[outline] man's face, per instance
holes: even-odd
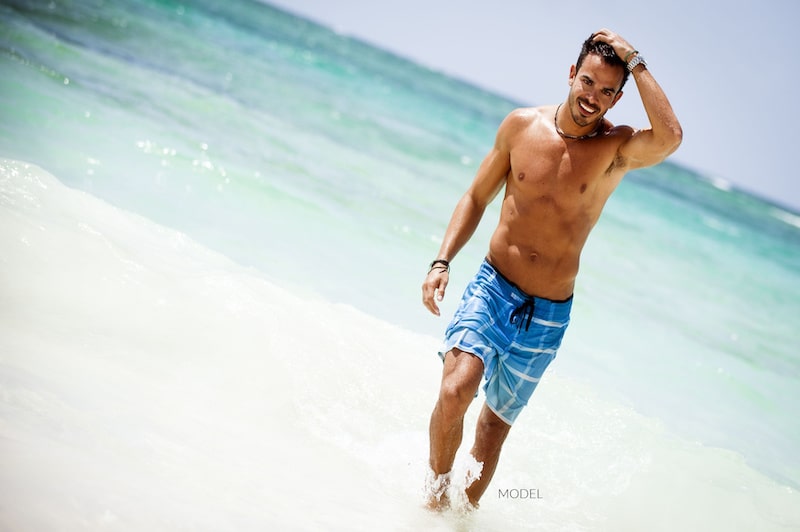
[[[579,70],[573,65],[570,70],[569,83],[571,87],[568,100],[570,113],[574,122],[580,126],[586,126],[601,120],[607,111],[613,107],[622,95],[622,91],[618,89],[622,83],[624,73],[621,67],[607,64],[598,54],[589,54],[585,58]]]

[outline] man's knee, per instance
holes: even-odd
[[[440,390],[439,399],[444,406],[451,407],[461,407],[465,409],[471,402],[475,395],[477,388],[477,384],[460,380],[445,377],[442,382]]]
[[[471,399],[477,390],[483,375],[483,361],[475,355],[453,348],[445,357],[442,384],[442,392],[448,399]]]

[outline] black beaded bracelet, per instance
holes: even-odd
[[[449,261],[442,259],[438,259],[433,261],[432,261],[429,266],[429,274],[431,270],[432,271],[437,264],[441,264],[443,267],[441,269],[449,273],[450,269],[450,266]]]

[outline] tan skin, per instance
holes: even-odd
[[[491,239],[487,259],[499,271],[528,294],[555,300],[567,299],[573,293],[581,251],[608,198],[628,171],[657,164],[678,148],[683,132],[668,100],[650,72],[641,64],[632,73],[651,126],[637,131],[627,126],[613,126],[603,115],[621,99],[622,68],[606,64],[600,56],[589,53],[578,71],[574,65],[570,68],[568,97],[555,116],[558,105],[512,110],[499,127],[494,146],[483,161],[472,184],[456,206],[437,258],[451,261],[473,234],[488,204],[505,188],[499,223]],[[446,354],[439,397],[430,420],[430,466],[437,476],[450,471],[462,437],[463,417],[481,381],[484,367],[480,359],[456,349]],[[467,489],[468,500],[476,507],[494,473],[503,442],[511,428],[484,405],[479,416],[472,454],[483,465],[482,477]],[[443,299],[449,278],[445,270],[433,268],[422,286],[424,304],[434,315],[441,315],[437,302]],[[595,34],[594,39],[608,42],[623,59],[634,49],[625,39],[605,28]],[[565,135],[580,136],[600,130],[594,138],[575,140],[558,134],[553,118]],[[432,509],[448,504],[445,499],[427,501]]]

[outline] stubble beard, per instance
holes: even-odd
[[[589,118],[584,117],[579,110],[579,98],[571,95],[569,99],[569,114],[573,122],[580,127],[585,127],[593,125],[595,126],[604,119],[605,112],[599,114],[593,115]],[[586,103],[587,106],[592,108],[595,107]]]

